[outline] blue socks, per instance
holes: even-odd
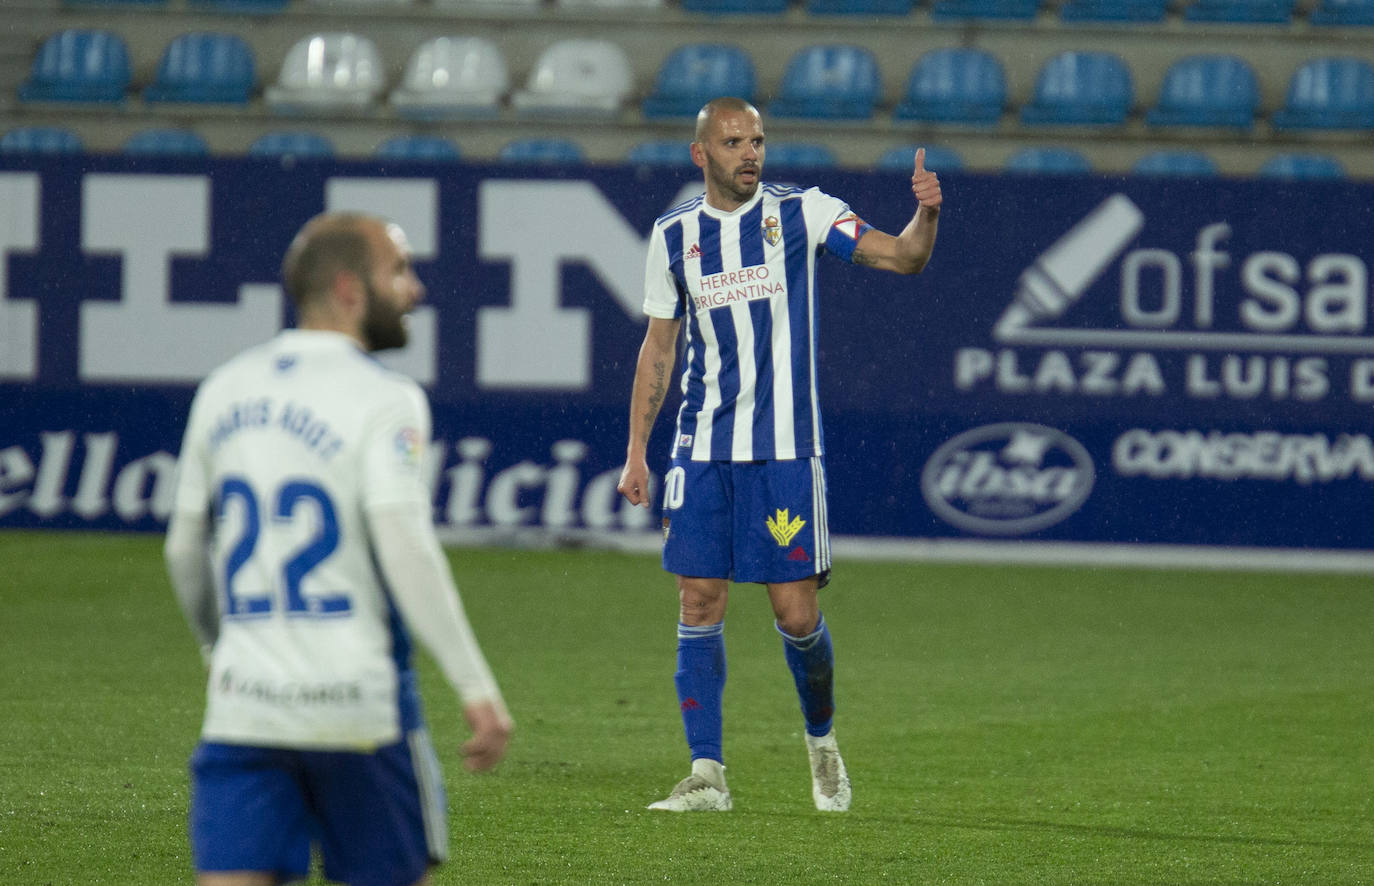
[[[713,625],[699,626],[678,625],[678,650],[675,682],[687,741],[693,759],[706,758],[722,762],[722,699],[726,676],[726,662],[722,622]]]
[[[833,649],[827,626],[822,614],[814,631],[803,637],[794,637],[777,628],[783,639],[786,662],[793,676],[809,735],[820,737],[831,732],[834,710],[833,677],[834,664]]]

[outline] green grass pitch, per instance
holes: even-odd
[[[645,812],[688,768],[673,692],[675,593],[653,557],[595,551],[451,550],[466,605],[518,723],[510,755],[495,774],[469,776],[457,762],[463,732],[458,707],[427,659],[420,661],[430,720],[448,777],[453,858],[436,876],[436,884],[797,883],[1005,884],[1374,883],[1374,593],[1369,576],[959,565],[841,561],[823,601],[837,650],[838,733],[854,783],[855,808],[847,815],[819,814],[811,806],[798,706],[761,590],[735,587],[727,624],[726,754],[736,811],[721,816]],[[0,883],[144,886],[189,882],[185,763],[200,724],[203,670],[161,569],[160,537],[0,532]]]

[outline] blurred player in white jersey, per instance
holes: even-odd
[[[765,151],[762,121],[755,107],[740,99],[721,97],[701,109],[691,149],[693,161],[704,172],[705,194],[671,209],[653,225],[647,258],[644,311],[650,318],[633,382],[628,453],[618,489],[631,504],[648,504],[647,445],[674,367],[679,329],[686,324],[681,406],[664,491],[664,568],[677,576],[680,604],[676,684],[693,771],[650,810],[723,811],[732,807],[723,767],[721,704],[726,672],[723,631],[729,582],[763,583],[767,590],[804,715],[814,803],[822,811],[847,811],[851,801],[851,785],[833,733],[833,649],[817,596],[831,569],[817,378],[815,263],[824,252],[855,263],[903,274],[919,273],[932,255],[942,197],[937,176],[924,168],[924,150],[915,152],[911,189],[919,204],[910,222],[895,238],[864,223],[843,201],[817,190],[761,183]]]
[[[177,493],[164,550],[176,596],[207,657],[210,672],[201,741],[191,760],[190,839],[200,886],[263,886],[306,877],[315,845],[330,880],[361,886],[423,885],[447,852],[446,802],[440,769],[428,736],[411,662],[411,631],[422,641],[458,694],[473,735],[463,747],[468,770],[487,770],[502,759],[513,724],[469,625],[431,522],[431,496],[421,467],[431,428],[428,402],[418,384],[379,365],[368,352],[405,345],[407,315],[424,295],[400,229],[365,215],[325,214],[310,221],[291,244],[283,265],[284,284],[296,308],[299,327],[246,351],[209,375],[195,395],[182,447]]]

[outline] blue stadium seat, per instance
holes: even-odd
[[[1272,157],[1261,166],[1257,173],[1260,177],[1289,180],[1342,180],[1346,178],[1346,171],[1339,160],[1329,155],[1299,152],[1279,154]]]
[[[1175,62],[1165,71],[1158,104],[1147,112],[1145,119],[1149,126],[1177,126],[1251,128],[1260,102],[1258,79],[1252,66],[1242,58],[1231,55],[1204,54],[1185,57]]]
[[[59,127],[27,126],[10,130],[0,137],[0,153],[15,154],[61,154],[80,153],[85,150],[81,139],[72,131]]]
[[[1210,178],[1219,175],[1218,163],[1209,155],[1200,151],[1184,150],[1154,152],[1141,157],[1132,168],[1132,172],[1137,175],[1163,177]]]
[[[912,144],[893,147],[884,152],[876,162],[875,168],[888,171],[901,171],[910,174],[913,170],[916,149],[923,147],[925,151],[924,165],[926,169],[939,173],[962,170],[964,166],[962,157],[953,149],[936,145],[923,145]]]
[[[781,81],[777,99],[770,104],[770,112],[778,117],[858,120],[871,118],[882,91],[879,67],[872,52],[863,47],[840,44],[825,44],[802,48],[790,58]]]
[[[829,168],[837,165],[834,153],[826,146],[812,143],[792,142],[774,144],[767,147],[765,157],[766,168],[803,169]]]
[[[375,157],[381,159],[407,161],[439,161],[452,162],[461,160],[461,153],[456,145],[450,140],[441,136],[425,135],[404,135],[390,138],[378,145],[374,152]]]
[[[531,138],[513,141],[505,145],[499,152],[500,162],[516,164],[568,165],[584,163],[584,153],[580,146],[569,140],[557,138]]]
[[[813,15],[909,15],[915,4],[914,0],[806,0],[806,11]]]
[[[212,12],[231,14],[247,13],[252,14],[268,14],[280,12],[288,6],[291,0],[187,0],[188,5],[194,10],[202,10]]]
[[[331,140],[317,133],[300,131],[274,131],[263,135],[252,143],[248,149],[248,155],[255,157],[273,157],[299,159],[328,159],[334,156],[335,150]]]
[[[638,143],[632,146],[626,157],[626,161],[631,164],[649,166],[662,166],[675,167],[679,166],[694,167],[690,151],[690,142],[678,140],[655,140]]]
[[[206,156],[210,153],[208,144],[201,136],[189,130],[157,128],[139,132],[132,136],[124,145],[123,152],[128,155],[151,156]]]
[[[123,101],[131,79],[131,68],[128,48],[122,37],[112,31],[73,28],[61,31],[49,37],[42,45],[33,62],[28,80],[19,87],[18,94],[22,101],[52,101],[118,103]]]
[[[162,54],[154,80],[144,91],[144,100],[151,102],[172,102],[246,104],[251,100],[256,80],[255,56],[252,49],[246,41],[236,35],[211,32],[194,32],[180,35],[171,41]]]
[[[756,88],[756,74],[752,59],[746,51],[734,46],[707,43],[685,45],[673,51],[665,60],[657,72],[652,90],[642,103],[643,116],[652,118],[675,117],[694,117],[705,103],[718,96],[733,96],[753,101]]]
[[[1292,20],[1295,0],[1195,0],[1184,9],[1184,20],[1198,22],[1249,23],[1289,24]]]
[[[933,122],[992,124],[1000,119],[1006,102],[1007,88],[1004,67],[995,56],[984,50],[965,48],[948,48],[931,51],[921,56],[911,70],[904,95],[894,113],[894,119]]]
[[[780,14],[786,11],[789,0],[682,0],[682,10],[689,12],[716,14]]]
[[[1038,12],[1039,0],[936,0],[931,9],[931,17],[938,21],[947,20],[983,19],[1032,21]]]
[[[1059,147],[1028,147],[1015,152],[1004,164],[1004,172],[1016,174],[1082,174],[1092,172],[1091,164],[1082,153],[1074,149]]]
[[[1374,0],[1319,0],[1318,4],[1308,13],[1308,23],[1317,26],[1374,26]]]
[[[1068,0],[1060,9],[1061,20],[1065,22],[1096,22],[1129,23],[1160,22],[1164,20],[1167,12],[1169,0]]]
[[[1033,89],[1031,100],[1021,111],[1022,123],[1033,125],[1117,125],[1125,122],[1134,100],[1134,88],[1130,70],[1122,57],[1113,52],[1088,52],[1069,50],[1053,56],[1039,70]]]
[[[1274,114],[1272,121],[1276,129],[1314,129],[1353,130],[1374,128],[1374,65],[1360,58],[1350,56],[1319,57],[1304,63],[1291,77],[1284,107]]]

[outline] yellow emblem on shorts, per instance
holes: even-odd
[[[799,516],[792,519],[789,514],[789,509],[778,509],[775,517],[766,518],[766,523],[770,532],[779,545],[779,546],[786,547],[807,522]]]
[[[781,227],[778,218],[774,216],[768,216],[763,223],[763,234],[769,245],[777,245],[781,237]]]

